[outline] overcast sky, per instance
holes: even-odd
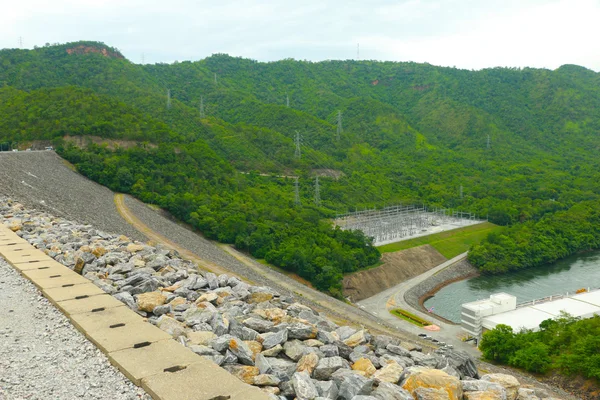
[[[21,36],[24,48],[81,40],[101,41],[119,49],[132,62],[141,62],[143,54],[146,63],[202,59],[214,53],[222,53],[265,61],[289,58],[313,60],[336,59],[352,59],[357,57],[357,44],[360,44],[360,59],[427,62],[432,64],[472,69],[500,66],[521,67],[528,66],[554,69],[563,64],[577,64],[600,72],[600,0],[299,0],[213,0],[23,0],[10,2],[6,0],[1,3],[0,48],[18,47]]]

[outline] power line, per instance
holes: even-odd
[[[314,200],[315,204],[317,207],[321,206],[320,187],[319,183],[319,179],[318,174],[315,178],[315,189]]]
[[[205,114],[203,99],[203,96],[201,96],[199,109],[200,117],[200,118],[204,118],[206,117]]]
[[[297,131],[296,130],[295,143],[295,152],[294,157],[300,159],[301,157],[301,137],[299,132]]]

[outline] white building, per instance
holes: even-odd
[[[483,332],[493,329],[500,324],[511,326],[515,332],[525,329],[537,331],[540,323],[544,320],[558,318],[563,311],[575,317],[582,318],[590,318],[595,315],[600,315],[600,289],[595,291],[582,293],[569,296],[560,296],[555,300],[533,301],[516,307],[516,297],[505,293],[493,294],[489,299],[462,304],[462,319],[461,324],[463,328],[470,336],[480,339]]]

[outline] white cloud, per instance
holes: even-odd
[[[356,57],[356,43],[360,42],[361,58],[424,62],[473,69],[497,66],[529,66],[555,68],[561,64],[575,63],[600,71],[600,53],[596,39],[599,35],[600,5],[597,0],[428,0],[305,0],[296,4],[285,0],[174,0],[167,2],[156,0],[24,0],[17,3],[3,3],[3,23],[0,27],[0,47],[16,47],[22,35],[26,48],[49,43],[83,40],[98,40],[120,49],[134,62],[139,61],[143,52],[147,62],[153,62],[203,58],[215,52],[226,52],[233,55],[268,60],[290,57],[315,60]]]

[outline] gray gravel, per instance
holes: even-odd
[[[109,232],[116,232],[130,237],[137,240],[147,240],[144,236],[132,227],[118,214],[114,202],[114,193],[108,189],[70,170],[62,159],[52,151],[43,151],[39,152],[0,152],[0,192],[18,200],[26,206],[39,209],[43,209],[55,215],[93,225],[97,228]]]
[[[21,276],[0,257],[0,399],[59,399],[63,400],[76,399],[151,399],[142,389],[137,387],[109,363],[108,359],[91,343],[73,327],[67,318],[42,296],[35,286]]]

